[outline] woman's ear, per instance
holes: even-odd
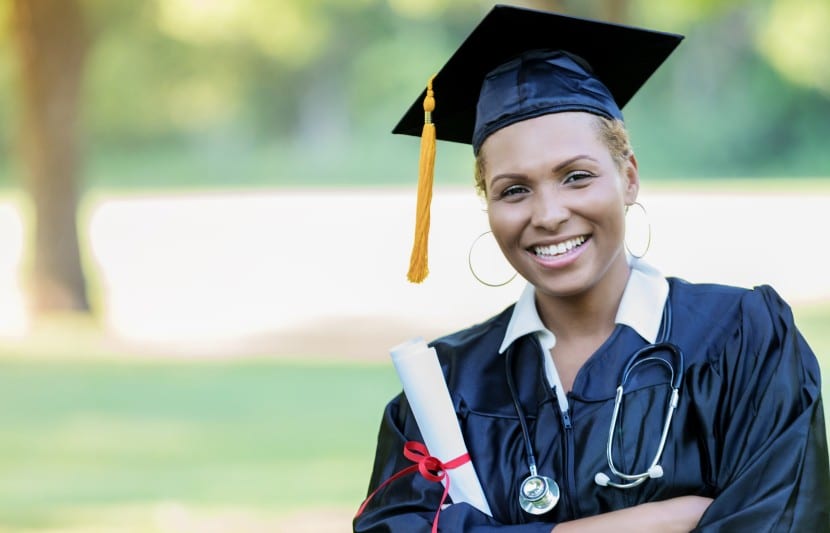
[[[637,199],[639,188],[639,174],[637,161],[635,155],[632,153],[628,158],[623,169],[624,191],[625,205],[632,205]]]

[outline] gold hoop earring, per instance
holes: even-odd
[[[507,285],[516,278],[518,272],[514,272],[510,278],[501,283],[491,283],[481,278],[476,272],[473,266],[473,261],[472,257],[474,249],[481,239],[485,236],[493,232],[488,230],[474,239],[468,251],[468,263],[469,269],[473,277],[481,284],[490,287],[501,287]]]
[[[624,246],[629,255],[637,259],[643,258],[647,253],[650,247],[652,239],[652,230],[647,211],[643,205],[639,202],[636,201],[625,207],[626,221],[626,227],[628,227],[628,221],[627,217],[630,205],[635,205],[639,207],[642,212],[646,222],[647,232],[647,238],[645,248],[641,254],[636,254],[632,252],[628,244],[627,239],[624,239]]]

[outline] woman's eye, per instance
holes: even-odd
[[[573,183],[578,182],[594,176],[587,172],[581,171],[573,172],[567,175],[562,183],[568,184],[569,183]]]
[[[527,192],[527,188],[521,185],[513,185],[505,188],[501,193],[501,197],[506,197],[513,196]]]

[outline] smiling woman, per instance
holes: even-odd
[[[593,298],[619,298],[615,287],[623,286],[628,276],[628,267],[622,245],[624,234],[624,206],[631,205],[636,199],[640,182],[633,154],[620,169],[609,150],[598,136],[596,120],[605,120],[586,113],[567,112],[544,115],[511,125],[495,132],[484,142],[478,157],[484,161],[486,194],[490,226],[505,255],[517,272],[536,287],[538,296],[567,297],[587,292],[585,288],[597,286]]]
[[[656,268],[625,252],[626,208],[637,203],[640,186],[639,165],[627,139],[621,109],[680,42],[680,36],[499,5],[491,11],[432,80],[424,104],[428,133],[434,120],[438,139],[470,143],[477,158],[477,184],[486,201],[489,225],[502,253],[528,284],[516,303],[487,321],[432,342],[449,391],[450,419],[457,420],[467,451],[456,457],[430,457],[435,421],[422,416],[416,396],[399,395],[390,402],[382,419],[368,499],[353,522],[355,531],[666,531],[826,531],[829,519],[830,478],[818,362],[794,324],[790,308],[769,285],[750,289],[714,284],[695,284],[661,274]],[[444,506],[457,465],[473,463],[486,503],[461,497]],[[415,103],[395,131],[417,135],[421,102]],[[420,228],[428,227],[428,210],[419,211]],[[432,153],[428,135],[423,136],[424,154]],[[431,192],[431,182],[418,191]]]

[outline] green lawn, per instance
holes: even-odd
[[[314,504],[320,509],[354,511],[365,492],[382,405],[400,388],[391,365],[302,363],[259,360],[212,362],[162,362],[0,358],[0,481],[0,529],[45,531],[74,524],[110,529],[109,516],[120,511],[146,526],[135,530],[154,530],[153,521],[161,508],[236,509],[243,514],[280,515]]]
[[[391,364],[309,360],[244,359],[215,361],[146,359],[127,357],[92,347],[93,357],[77,357],[87,344],[82,333],[74,344],[70,334],[47,331],[50,342],[18,346],[0,349],[0,531],[49,532],[238,531],[349,531],[349,517],[362,499],[372,461],[376,431],[383,405],[400,388]],[[830,375],[830,305],[795,309],[798,321],[814,349],[821,357],[825,375]],[[305,529],[289,522],[300,512]],[[824,384],[825,398],[830,392],[827,378]]]

